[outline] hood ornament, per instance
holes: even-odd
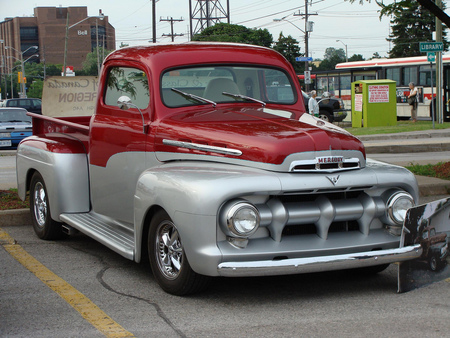
[[[338,176],[326,176],[333,185],[336,186],[336,184],[337,184],[340,177],[340,175],[336,175]]]

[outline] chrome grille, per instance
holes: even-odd
[[[314,159],[306,160],[293,161],[290,166],[290,172],[308,172],[323,171],[330,172],[346,170],[357,169],[361,169],[361,164],[359,158],[345,158],[342,156],[331,156],[327,157],[318,157]]]
[[[258,204],[257,207],[261,215],[261,226],[268,229],[272,238],[276,241],[280,242],[283,236],[302,234],[316,234],[323,239],[327,239],[329,233],[339,231],[359,231],[365,235],[369,234],[371,224],[375,219],[384,215],[386,207],[381,197],[371,197],[367,193],[360,191],[353,191],[325,194],[320,194],[277,196],[272,198],[265,204]]]

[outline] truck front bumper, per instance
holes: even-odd
[[[347,254],[329,256],[276,260],[237,262],[226,262],[218,265],[218,272],[220,276],[229,277],[268,276],[320,272],[325,271],[351,269],[379,265],[410,260],[418,258],[422,255],[422,249],[419,243],[418,245],[410,246],[399,248]]]

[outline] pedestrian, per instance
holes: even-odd
[[[408,96],[408,103],[410,104],[411,108],[411,114],[412,122],[415,123],[417,118],[417,108],[418,104],[417,95],[417,88],[416,88],[414,83],[410,81],[409,86],[410,92]]]
[[[316,99],[317,94],[315,90],[312,90],[310,93],[310,98],[308,102],[308,106],[309,114],[318,117],[319,115],[319,107],[318,103]]]

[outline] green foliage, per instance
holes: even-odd
[[[333,47],[330,47],[325,50],[324,58],[320,65],[319,64],[318,70],[334,70],[336,65],[336,64],[341,63],[346,61],[345,53],[344,49],[341,48],[337,49]]]
[[[224,23],[219,23],[205,29],[200,33],[193,36],[192,41],[206,41],[229,42],[241,43],[271,47],[273,41],[273,37],[267,29],[250,29],[244,26]]]
[[[432,41],[432,32],[435,31],[435,14],[433,14],[426,8],[431,8],[434,3],[427,4],[425,1],[419,1],[397,0],[385,5],[383,0],[375,0],[376,4],[381,7],[380,14],[380,19],[384,16],[391,18],[392,32],[391,37],[387,40],[393,42],[394,46],[389,53],[390,58],[401,57],[405,57],[423,55],[419,50],[419,42],[428,41]],[[449,44],[446,38],[446,33],[444,29],[443,34],[444,49],[448,50]],[[370,0],[347,0],[351,3],[358,2],[362,5],[365,1],[370,2]],[[442,9],[445,10],[445,3],[442,1]]]
[[[111,50],[107,50],[99,46],[98,51],[99,58],[97,58],[97,49],[92,52],[87,54],[86,59],[83,63],[83,70],[81,71],[76,71],[77,75],[92,76],[98,76],[98,71],[99,65],[101,68],[101,65],[104,59],[108,54],[112,52]]]
[[[428,41],[432,41],[432,33],[435,29],[435,16],[415,1],[410,1],[401,6],[398,2],[390,5],[380,5],[382,8],[381,13],[394,16],[391,21],[392,27],[392,34],[388,41],[392,41],[394,46],[389,53],[389,57],[406,57],[423,55],[419,49],[419,42]],[[444,46],[446,50],[448,46],[448,43],[444,38]]]
[[[355,61],[363,61],[365,60],[362,54],[353,54],[352,56],[348,58],[349,63],[350,62]]]
[[[274,43],[273,49],[277,51],[283,55],[293,66],[296,72],[304,71],[304,64],[299,62],[295,61],[295,58],[301,55],[300,52],[300,48],[298,44],[298,41],[291,36],[284,37],[283,33],[281,31],[278,41]]]

